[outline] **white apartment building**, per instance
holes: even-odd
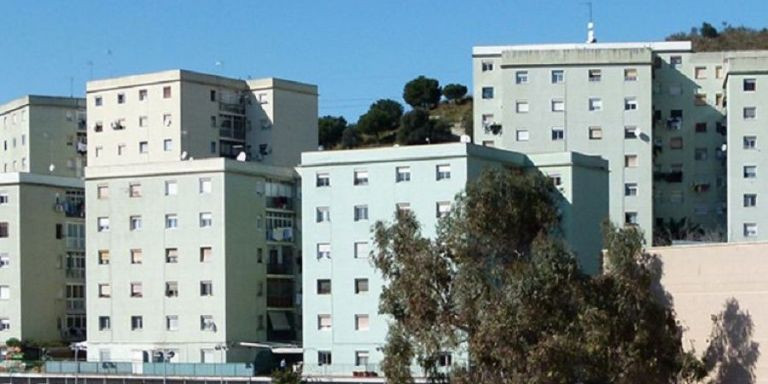
[[[0,167],[0,282],[0,339],[12,338],[49,342],[82,340],[86,337],[84,283],[85,243],[83,182],[79,177],[83,172],[85,148],[85,124],[84,99],[35,96],[26,96],[0,106]]]
[[[317,87],[279,79],[244,81],[179,70],[93,81],[88,84],[89,126],[89,165],[86,171],[87,231],[88,303],[89,361],[251,362],[258,351],[247,346],[267,342],[294,342],[301,339],[301,254],[298,245],[297,180],[291,167],[298,163],[301,151],[317,148]]]
[[[586,272],[598,272],[601,247],[600,223],[608,214],[608,183],[607,162],[603,159],[572,153],[527,155],[465,143],[445,144],[304,153],[298,170],[302,178],[303,246],[305,252],[303,276],[303,330],[304,372],[313,375],[351,376],[361,372],[378,372],[388,328],[388,318],[378,313],[378,301],[384,281],[371,264],[369,254],[373,250],[371,228],[376,221],[393,222],[397,210],[411,210],[415,213],[425,237],[432,238],[439,218],[450,211],[455,195],[460,192],[486,168],[508,166],[544,173],[557,185],[563,235]]]

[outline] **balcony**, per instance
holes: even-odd
[[[67,278],[80,279],[84,279],[85,277],[85,270],[83,269],[79,269],[70,268],[66,269],[65,274]]]
[[[66,302],[66,307],[68,311],[84,311],[85,309],[85,299],[79,298],[68,298]]]
[[[286,260],[282,263],[271,262],[267,263],[267,275],[294,275],[294,269],[292,261],[292,258],[286,256]]]
[[[669,172],[654,172],[653,177],[654,181],[665,181],[671,183],[678,183],[682,182],[683,178],[683,171],[671,171]]]
[[[219,128],[219,134],[220,138],[242,141],[246,141],[246,134],[248,125],[248,121],[244,117],[238,116],[230,116],[220,115],[221,121]]]
[[[294,204],[293,199],[287,196],[268,196],[266,199],[266,208],[286,210],[294,210]]]
[[[81,218],[85,218],[85,203],[83,193],[79,191],[75,192],[69,192],[69,190],[64,198],[57,196],[55,200],[54,210],[64,213],[66,217]]]
[[[274,308],[293,308],[294,304],[293,296],[289,295],[267,295],[267,306]]]
[[[294,239],[294,235],[293,228],[289,227],[284,227],[280,228],[268,228],[266,231],[266,241],[285,242],[292,242]]]

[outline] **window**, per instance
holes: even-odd
[[[321,222],[330,222],[330,212],[329,207],[317,207],[316,210],[316,222],[320,223]]]
[[[637,138],[637,127],[633,126],[625,126],[624,131],[625,132],[624,137],[626,139],[633,139]]]
[[[402,167],[396,167],[396,182],[407,182],[411,180],[411,171],[410,167],[404,166],[400,166]]]
[[[318,351],[318,365],[321,366],[326,365],[330,365],[332,364],[331,353],[330,351]]]
[[[201,281],[200,284],[200,296],[211,296],[213,295],[212,288],[212,282],[210,281]]]
[[[94,97],[94,102],[95,106],[102,106],[103,104],[103,100],[102,96],[98,96]]]
[[[331,294],[331,280],[329,279],[318,279],[317,282],[317,294],[321,294],[322,295],[327,294]]]
[[[327,331],[331,329],[332,325],[332,319],[330,314],[319,314],[317,318],[318,324],[318,330],[325,331]]]
[[[176,248],[166,248],[165,251],[165,255],[166,263],[177,263],[178,261],[178,249]]]
[[[131,316],[131,329],[134,330],[141,330],[143,327],[143,320],[142,316]]]
[[[107,199],[109,196],[109,187],[105,185],[101,185],[97,186],[97,198],[100,199]]]
[[[588,71],[588,78],[590,82],[597,82],[601,81],[602,75],[602,73],[600,69],[592,69]]]
[[[360,279],[355,279],[355,284],[354,288],[355,290],[355,294],[359,294],[366,293],[369,291],[369,282],[367,278],[358,278]]]
[[[144,154],[148,153],[148,142],[146,141],[140,141],[139,144],[139,152],[140,154]]]
[[[756,178],[756,166],[750,165],[748,166],[744,166],[743,169],[743,177],[746,178]]]
[[[9,253],[0,253],[0,268],[7,268],[10,264],[10,256],[7,254]]]
[[[625,167],[629,168],[633,168],[638,166],[638,156],[633,154],[629,154],[631,155],[625,155]]]
[[[355,365],[358,366],[366,367],[369,363],[369,352],[367,351],[355,351]]]
[[[171,139],[166,139],[163,141],[163,145],[164,151],[169,152],[173,150],[173,143]]]
[[[756,107],[744,107],[743,110],[743,118],[746,120],[751,120],[756,118]]]
[[[132,249],[130,250],[131,264],[141,264],[143,260],[143,253],[141,249]]]
[[[354,173],[354,185],[359,186],[363,186],[368,185],[368,174],[367,170],[355,170]]]
[[[636,68],[627,68],[625,69],[624,70],[624,80],[627,81],[636,81],[637,79],[637,75],[638,73]]]
[[[166,214],[165,217],[165,228],[168,229],[173,229],[178,228],[178,218],[176,214]]]
[[[682,65],[682,57],[680,56],[671,56],[670,59],[670,64],[673,68],[677,68],[678,66]]]
[[[6,331],[11,329],[11,326],[10,319],[6,318],[0,318],[0,331]]]
[[[589,98],[589,102],[588,107],[589,105],[589,111],[601,111],[602,109],[602,100],[599,98]]]
[[[107,298],[111,297],[111,288],[110,284],[99,284],[98,287],[98,297],[103,298]]]
[[[683,138],[681,137],[672,137],[669,142],[670,148],[674,150],[678,150],[683,148]]]
[[[449,179],[451,178],[451,166],[448,164],[443,164],[441,165],[437,165],[436,168],[436,180],[440,180]]]
[[[142,284],[141,282],[132,282],[130,285],[130,297],[137,298],[143,297],[143,293]]]
[[[401,213],[407,212],[411,210],[411,206],[410,203],[404,202],[400,202],[402,203],[396,203],[395,209],[396,213],[400,214]]]
[[[111,324],[110,317],[108,316],[99,316],[98,321],[99,326],[99,330],[103,331],[106,330],[110,330],[111,328]]]
[[[118,144],[117,147],[117,154],[118,156],[122,156],[125,152],[126,145],[124,144]]]
[[[516,104],[516,112],[519,113],[528,113],[529,111],[529,105],[527,101],[517,101]]]
[[[516,133],[516,140],[519,141],[528,141],[529,139],[529,131],[527,130],[517,130]]]
[[[211,193],[212,189],[212,180],[209,178],[200,178],[199,181],[199,193],[202,194],[207,194]]]
[[[7,193],[0,193],[0,205],[8,204],[9,200],[9,197]]]
[[[724,103],[724,97],[722,93],[716,93],[716,98],[715,102],[716,106],[721,107],[721,108],[725,106]]]
[[[746,149],[755,149],[756,147],[756,136],[744,136],[743,139],[743,148]]]
[[[564,71],[562,70],[552,70],[551,73],[551,83],[554,84],[559,84],[564,82]]]
[[[214,102],[217,101],[216,92],[217,91],[212,89],[209,93],[210,101]]]
[[[133,183],[129,185],[129,196],[133,198],[140,197],[142,196],[141,189],[141,184],[135,183]]]
[[[452,365],[452,354],[449,352],[440,352],[438,356],[438,366],[443,367],[447,367]]]
[[[488,61],[484,61],[482,62],[481,63],[481,68],[482,72],[491,71],[494,69],[494,65],[493,62]]]
[[[625,224],[628,225],[637,225],[638,223],[638,216],[637,212],[625,212]]]
[[[330,177],[328,173],[317,173],[316,176],[316,186],[319,187],[326,187],[330,186]]]
[[[527,84],[528,82],[528,72],[526,71],[518,71],[517,70],[515,80],[516,78],[516,84]]]
[[[359,259],[368,258],[369,254],[369,246],[368,242],[364,241],[360,242],[355,242],[354,245],[354,257]]]
[[[483,87],[481,91],[482,95],[482,99],[493,99],[494,97],[494,88],[492,87]]]
[[[757,202],[757,195],[755,194],[744,194],[743,197],[743,206],[746,207],[755,207]]]
[[[447,201],[442,201],[444,202],[437,202],[436,205],[436,217],[439,218],[446,217],[450,213],[451,207],[451,203]]]
[[[168,127],[170,127],[172,124],[172,115],[170,114],[164,114],[163,117],[163,126]]]
[[[7,285],[0,285],[0,300],[6,300],[10,299],[10,287]]]
[[[551,137],[552,141],[559,141],[564,140],[564,128],[560,127],[555,127],[551,128]]]
[[[707,131],[707,123],[705,122],[700,122],[695,124],[695,132],[698,133],[706,133]]]
[[[703,93],[696,93],[694,96],[694,105],[699,106],[706,106],[707,104],[707,95]]]
[[[354,221],[357,221],[368,220],[368,206],[366,205],[359,205],[354,207]]]
[[[624,99],[624,109],[628,111],[631,110],[637,110],[638,106],[637,98],[633,97],[628,97]]]
[[[212,315],[201,315],[200,318],[200,327],[201,331],[214,332],[216,332],[216,326]]]
[[[200,247],[200,252],[199,250],[200,262],[204,263],[212,261],[212,248],[210,247]]]
[[[717,79],[721,79],[723,76],[723,67],[721,66],[716,66],[715,69],[715,75]]]
[[[146,116],[141,116],[139,117],[138,126],[141,127],[147,127],[148,125],[148,117]]]
[[[636,183],[625,183],[625,196],[637,196],[638,192],[638,184]]]
[[[758,228],[756,223],[745,223],[743,226],[744,237],[756,237],[758,234]]]
[[[94,125],[94,132],[102,132],[103,130],[103,122],[99,121],[96,121]]]
[[[552,100],[551,101],[551,110],[554,112],[561,112],[565,111],[565,105],[563,100],[561,99],[554,99]]]
[[[747,92],[751,92],[756,90],[756,79],[752,78],[748,79],[744,79],[743,82],[743,91]]]
[[[138,93],[139,101],[143,101],[147,99],[148,95],[148,91],[145,89],[140,89]]]
[[[706,79],[706,67],[695,67],[694,70],[694,75],[695,79]]]
[[[318,243],[316,247],[317,252],[317,259],[320,259],[325,258],[330,259],[331,257],[331,245],[328,243]]]
[[[177,195],[178,191],[178,186],[176,181],[170,180],[172,181],[165,181],[165,189],[164,191],[166,196]]]
[[[707,148],[695,148],[694,151],[694,159],[698,161],[703,161],[707,160],[708,156],[708,152]]]
[[[365,314],[359,314],[355,315],[355,330],[360,331],[368,331],[369,329],[369,315]]]
[[[203,212],[199,214],[199,221],[200,227],[211,227],[212,225],[212,213],[208,212]]]
[[[602,138],[602,131],[601,127],[589,127],[589,139],[592,140],[601,140]]]
[[[163,98],[170,98],[172,94],[171,92],[171,88],[170,86],[167,86],[163,87]]]
[[[110,221],[108,217],[100,217],[98,218],[97,219],[97,232],[108,232],[110,229]],[[7,229],[6,232],[7,234]]]
[[[178,329],[178,316],[176,315],[168,315],[170,316],[166,316],[166,330],[169,331],[177,331]]]
[[[125,100],[125,96],[124,93],[118,93],[117,96],[117,103],[120,104],[124,104]]]

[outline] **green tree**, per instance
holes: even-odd
[[[468,91],[467,87],[463,85],[459,84],[448,84],[443,87],[442,92],[446,99],[453,103],[458,103],[463,100],[466,95]]]
[[[347,121],[342,116],[331,116],[327,115],[318,119],[319,143],[320,145],[327,149],[331,149],[337,146],[340,142],[344,131],[347,127]]]
[[[406,103],[415,108],[431,109],[438,105],[442,94],[438,80],[422,76],[420,76],[410,81],[404,86],[403,97]]]
[[[441,119],[432,119],[427,111],[420,108],[416,108],[404,114],[401,120],[400,126],[397,132],[397,142],[404,145],[408,145],[438,143],[453,141],[453,136],[451,133],[449,124]]]
[[[410,362],[417,362],[431,377],[455,383],[593,383],[597,384],[674,383],[690,382],[702,378],[701,363],[691,354],[683,351],[674,312],[665,305],[665,296],[656,283],[659,271],[656,259],[643,252],[641,234],[635,229],[606,228],[606,273],[596,276],[585,275],[561,241],[554,189],[550,181],[541,174],[511,169],[485,171],[458,196],[449,215],[439,220],[434,241],[422,236],[420,225],[411,212],[399,213],[394,224],[375,223],[374,231],[376,250],[373,263],[387,281],[380,298],[380,312],[392,316],[394,324],[387,341],[382,369],[391,382],[410,382]],[[468,353],[471,364],[459,367],[446,378],[435,363],[441,352],[454,350],[460,347]]]
[[[702,37],[709,38],[716,38],[720,35],[719,34],[716,28],[709,23],[705,22],[703,22],[701,27],[699,31]]]
[[[274,384],[302,384],[301,371],[299,370],[295,371],[291,369],[280,369],[272,372],[271,377],[271,382]]]
[[[360,145],[360,140],[357,127],[356,125],[349,125],[342,133],[341,143],[341,147],[345,149],[349,149],[354,148]]]
[[[357,125],[358,131],[362,133],[373,137],[376,142],[380,142],[383,136],[387,133],[396,129],[403,114],[403,106],[399,103],[390,99],[381,99],[372,104],[367,112],[359,118]]]

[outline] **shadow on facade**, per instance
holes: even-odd
[[[733,383],[748,384],[755,383],[755,366],[760,355],[759,344],[753,341],[754,324],[751,316],[748,312],[741,309],[738,302],[735,298],[729,298],[726,302],[722,311],[712,316],[713,328],[709,340],[709,345],[704,354],[703,360],[713,382],[719,384],[728,384]]]

